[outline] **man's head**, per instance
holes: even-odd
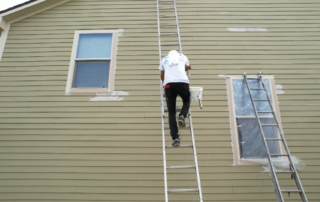
[[[170,50],[172,51],[169,51],[168,55],[176,55],[180,53],[175,50]]]

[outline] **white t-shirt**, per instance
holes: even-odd
[[[164,85],[171,82],[178,82],[189,83],[189,81],[185,71],[185,65],[189,66],[189,61],[187,57],[183,54],[180,53],[179,56],[179,64],[169,66],[168,57],[169,56],[164,57],[161,62],[159,69],[162,71],[165,71],[165,76],[163,84]]]

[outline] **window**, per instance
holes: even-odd
[[[114,82],[115,66],[118,31],[104,31],[106,30],[95,31],[89,30],[91,31],[76,31],[75,33],[73,46],[70,64],[66,89],[66,93],[97,93],[112,92],[114,88]]]
[[[254,110],[246,84],[244,80],[243,76],[231,76],[227,78],[227,86],[229,98],[229,108],[231,127],[233,150],[235,165],[253,165],[256,164],[249,159],[266,159],[267,155],[261,135],[257,120],[255,116]],[[263,75],[268,94],[276,114],[279,123],[281,128],[281,121],[279,113],[279,108],[277,104],[278,102],[275,90],[274,80],[272,76]],[[284,149],[280,141],[267,141],[268,147],[271,154],[275,154],[284,153]],[[262,127],[266,138],[279,138],[279,136],[277,128],[272,126]],[[275,124],[272,113],[260,113],[259,116],[262,124]],[[255,101],[257,111],[271,111],[269,104],[265,101]],[[265,92],[260,90],[251,90],[254,99],[267,99]],[[262,84],[256,80],[247,80],[251,88],[262,88]],[[257,78],[257,76],[248,76],[248,78]]]

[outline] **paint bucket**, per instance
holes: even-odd
[[[190,91],[190,97],[191,101],[197,101],[202,100],[202,98],[203,88],[201,87],[189,87]]]

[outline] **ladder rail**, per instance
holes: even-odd
[[[182,47],[180,35],[180,32],[178,20],[178,16],[176,4],[176,0],[174,0],[174,6],[176,21],[177,32],[178,36],[179,44],[180,53],[182,53]]]
[[[303,201],[303,202],[307,202],[308,201],[300,179],[298,173],[292,160],[290,151],[285,139],[284,136],[282,129],[281,129],[277,118],[276,117],[275,112],[273,106],[270,102],[270,98],[268,93],[267,93],[265,84],[262,78],[262,75],[259,75],[259,78],[265,90],[268,101],[275,121],[281,138],[285,148],[286,152],[288,156],[287,156],[289,160],[290,164],[289,166],[290,166],[294,174],[294,179],[298,188],[301,192],[300,195]]]
[[[202,195],[200,179],[196,149],[195,145],[195,141],[191,114],[191,110],[189,107],[189,113],[188,111],[191,136],[192,141],[192,145],[181,145],[182,148],[189,147],[193,149],[194,163],[196,164],[193,166],[167,166],[166,157],[166,148],[169,147],[165,145],[165,129],[164,118],[165,118],[164,111],[165,113],[164,106],[164,90],[162,81],[160,79],[160,86],[161,108],[162,129],[163,155],[164,174],[165,196],[165,202],[168,202],[168,193],[178,192],[182,192],[197,191],[199,195],[200,202],[203,202]],[[157,0],[158,32],[159,57],[160,65],[161,65],[162,58],[163,54],[160,46],[179,45],[179,50],[182,54],[182,48],[178,20],[178,16],[176,4],[176,0]],[[184,189],[170,190],[168,189],[167,174],[167,169],[181,169],[186,167],[195,168],[197,180],[198,189],[193,188],[185,190]],[[160,17],[167,17],[159,15],[161,10],[160,5],[161,2],[167,3],[172,2],[174,5],[173,9],[174,9],[175,16],[169,16],[175,19],[177,30],[177,34],[172,33],[168,34],[161,34],[160,28],[162,25],[160,21]],[[161,44],[161,36],[177,36],[179,43],[177,44],[173,43],[167,44],[169,43]],[[190,75],[188,71],[186,72]],[[168,9],[163,9],[166,10]]]
[[[191,109],[189,109],[189,120],[191,136],[193,148],[194,153],[193,151],[195,166],[195,167],[197,178],[198,189],[199,197],[200,202],[203,202],[203,200],[201,186],[200,177],[198,163],[196,150],[194,134],[193,129],[192,118],[191,113]]]
[[[258,113],[256,109],[256,107],[248,82],[246,73],[244,73],[244,78],[249,94],[250,99],[253,106],[254,111],[256,118],[258,122],[259,128],[263,141],[265,148],[267,152],[267,157],[269,162],[270,168],[270,172],[269,172],[272,178],[272,182],[273,182],[277,197],[279,202],[284,202],[284,200],[281,192],[280,189],[279,183],[277,178],[276,175],[272,162],[270,155],[270,154],[266,139],[265,140],[264,133],[263,128],[262,128]]]
[[[167,171],[166,158],[165,139],[164,119],[164,111],[163,92],[163,85],[161,79],[160,82],[160,90],[161,108],[161,114],[162,134],[162,138],[163,146],[162,144],[163,155],[163,159],[164,177],[165,195],[165,202],[168,202],[167,176]],[[159,64],[161,65],[162,58],[161,53],[162,52],[161,49],[160,30],[160,15],[159,4],[159,0],[157,0],[157,13],[158,31],[158,36],[159,54]]]

